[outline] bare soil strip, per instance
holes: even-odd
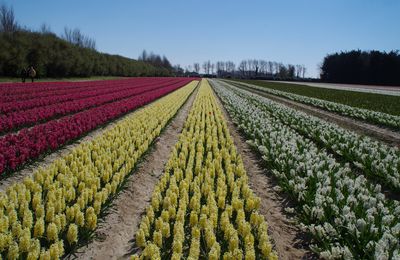
[[[276,192],[274,189],[277,185],[276,182],[262,165],[263,162],[259,155],[247,144],[245,138],[239,133],[224,107],[216,94],[215,95],[224,114],[230,133],[234,140],[235,145],[242,158],[249,180],[249,184],[253,191],[261,200],[259,212],[265,217],[269,227],[269,235],[271,238],[280,259],[317,259],[316,255],[310,251],[305,234],[297,228],[295,223],[290,218],[284,209],[291,206],[291,202],[286,198]]]
[[[125,189],[118,196],[113,202],[112,208],[110,212],[98,226],[95,232],[95,237],[93,241],[87,245],[77,250],[74,255],[80,259],[125,259],[130,257],[133,243],[132,241],[141,219],[141,217],[150,201],[155,186],[162,174],[165,164],[168,160],[173,147],[177,141],[194,100],[199,88],[196,88],[186,102],[178,112],[174,119],[167,126],[162,133],[156,140],[154,145],[139,166],[136,172],[128,178]],[[73,255],[68,258],[73,258]]]
[[[265,93],[265,92],[241,85],[240,84],[240,88],[244,89],[253,93],[257,94],[275,101],[290,107],[307,113],[322,119],[329,122],[334,123],[342,127],[355,132],[361,135],[366,135],[370,137],[384,142],[392,146],[400,147],[400,133],[393,131],[389,129],[370,124],[347,117],[343,116],[314,107],[297,102],[284,98]]]

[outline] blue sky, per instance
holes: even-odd
[[[37,0],[33,1],[9,0],[3,2],[13,6],[17,20],[21,24],[33,29],[38,29],[42,23],[48,24],[54,33],[61,34],[65,26],[72,28],[78,27],[85,34],[95,39],[98,51],[137,58],[143,49],[166,55],[173,64],[179,64],[184,67],[195,62],[231,60],[238,64],[242,59],[253,58],[296,64],[303,64],[307,66],[307,76],[318,76],[318,66],[326,54],[342,50],[360,49],[365,50],[375,49],[385,51],[400,49],[400,1],[394,0],[296,0],[265,1],[211,0],[198,1],[192,0],[149,0],[145,1],[123,0],[116,1],[94,0],[81,1],[75,0],[64,1]]]

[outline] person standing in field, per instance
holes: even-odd
[[[36,75],[36,71],[34,70],[33,66],[30,66],[27,71],[27,75],[31,78],[31,82],[34,82],[34,79]]]

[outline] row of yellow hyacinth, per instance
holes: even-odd
[[[47,168],[36,171],[33,176],[9,187],[6,192],[0,194],[0,258],[15,259],[56,259],[61,257],[68,249],[72,249],[80,239],[94,230],[97,225],[97,217],[105,205],[121,185],[126,176],[131,172],[138,160],[167,123],[172,118],[194,89],[198,82],[194,81],[186,86],[133,113],[99,136],[88,142],[82,143],[67,155],[57,160]]]
[[[182,132],[165,167],[164,174],[155,188],[149,205],[136,234],[136,243],[140,248],[141,252],[131,257],[135,259],[179,259],[183,258],[194,259],[204,258],[213,259],[277,259],[276,255],[272,248],[267,232],[268,227],[262,215],[258,214],[259,200],[249,187],[246,173],[240,156],[237,152],[223,116],[212,91],[207,81],[203,80],[193,106],[186,121]]]

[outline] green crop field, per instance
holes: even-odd
[[[238,81],[278,90],[296,94],[316,98],[330,101],[340,103],[351,106],[382,112],[394,115],[400,115],[400,96],[393,96],[378,94],[357,92],[353,91],[330,89],[306,86],[307,85],[268,82],[257,80],[236,80]]]

